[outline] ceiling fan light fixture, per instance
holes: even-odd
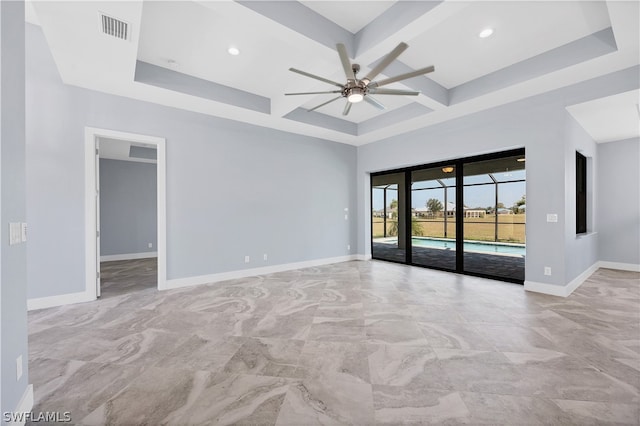
[[[479,34],[478,36],[481,38],[487,38],[491,36],[494,32],[493,28],[488,27],[488,28],[483,29]]]
[[[363,101],[364,97],[364,90],[360,88],[355,88],[351,89],[347,97],[348,101],[351,103],[357,103]]]

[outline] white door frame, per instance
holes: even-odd
[[[155,145],[157,149],[157,237],[158,269],[157,273],[158,289],[166,289],[166,155],[165,138],[90,127],[85,127],[85,260],[86,292],[94,301],[97,297],[96,278],[99,271],[99,265],[97,259],[97,237],[96,233],[97,221],[96,188],[97,179],[96,154],[96,142],[98,137],[108,138]]]

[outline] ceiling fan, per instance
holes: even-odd
[[[360,69],[360,64],[351,64],[344,44],[340,43],[336,46],[347,80],[346,84],[339,83],[310,73],[293,68],[288,69],[296,73],[337,86],[339,90],[315,92],[285,93],[285,95],[307,95],[339,93],[340,95],[307,111],[311,112],[341,98],[346,98],[347,101],[342,115],[348,115],[353,103],[365,101],[379,109],[386,109],[383,104],[371,97],[372,94],[381,95],[400,95],[417,96],[421,92],[380,88],[384,86],[396,82],[434,71],[434,65],[414,71],[378,81],[372,81],[377,76],[409,46],[403,42],[395,48],[362,79],[358,79],[356,75]]]

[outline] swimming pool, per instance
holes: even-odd
[[[524,257],[526,253],[525,245],[521,244],[515,244],[491,242],[478,242],[464,241],[464,251],[471,252],[491,253],[498,254]],[[420,237],[412,237],[412,245],[415,247],[423,247],[450,250],[456,250],[456,245],[455,240]],[[381,240],[380,242],[387,243],[397,244],[397,238]]]

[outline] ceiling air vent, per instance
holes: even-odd
[[[127,22],[114,18],[103,13],[100,13],[101,24],[102,32],[107,35],[115,37],[119,39],[126,40],[128,39],[129,31],[129,25]]]

